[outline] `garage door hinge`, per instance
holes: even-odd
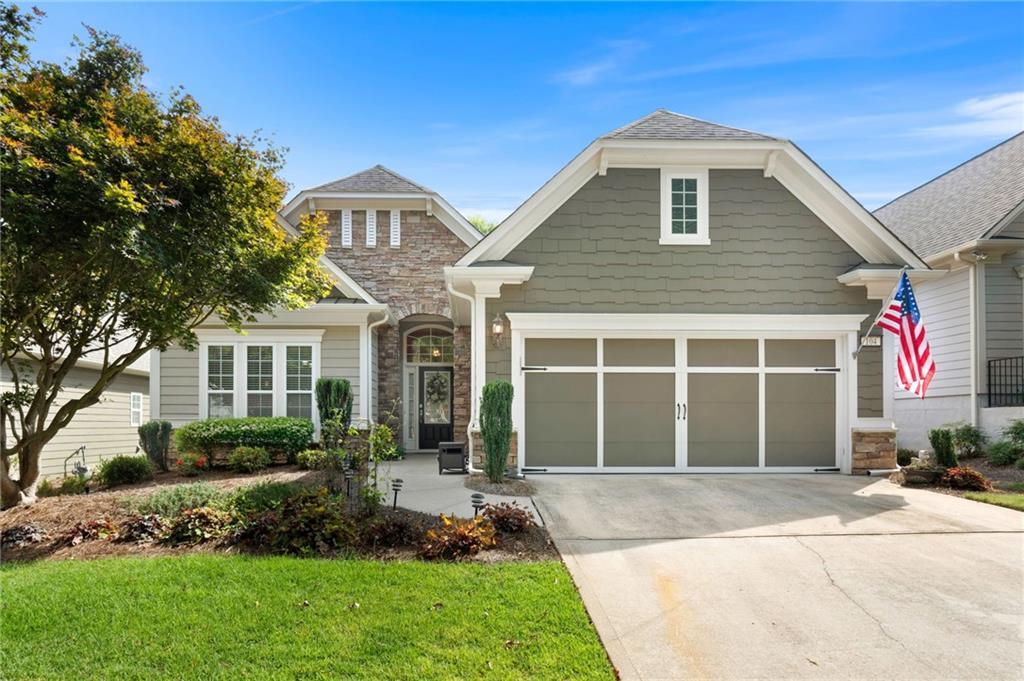
[[[546,371],[548,367],[521,367],[521,371]]]
[[[841,368],[834,367],[829,368],[815,368],[814,371],[817,372],[824,372],[839,373]]]

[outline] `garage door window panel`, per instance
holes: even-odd
[[[718,367],[738,367],[757,368],[759,363],[758,352],[758,343],[756,339],[690,339],[687,344],[687,365],[691,368]]]
[[[675,339],[618,339],[608,338],[603,341],[603,366],[608,367],[675,367]]]

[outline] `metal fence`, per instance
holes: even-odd
[[[989,360],[987,364],[988,392],[988,407],[1017,406],[1024,405],[1024,356],[1018,356]]]

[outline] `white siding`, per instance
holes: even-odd
[[[928,391],[929,398],[970,394],[970,325],[969,314],[970,306],[969,267],[952,273],[936,281],[923,282],[914,286],[936,365],[936,373]],[[897,388],[895,394],[896,400],[918,398]]]
[[[984,326],[986,353],[985,360],[1024,355],[1024,283],[1013,268],[1024,265],[1024,250],[1005,255],[1001,261],[985,264],[985,305]],[[998,236],[1024,239],[1024,214],[1010,223]]]
[[[99,403],[78,412],[67,426],[61,430],[44,448],[40,463],[41,475],[47,477],[63,475],[64,459],[80,446],[85,445],[87,465],[92,469],[102,460],[121,454],[133,454],[138,443],[137,427],[130,425],[130,394],[134,392],[143,394],[143,422],[147,421],[149,402],[149,377],[121,374],[104,392]],[[79,397],[95,384],[99,373],[93,369],[75,368],[70,371],[63,384],[64,388],[51,409],[50,417],[69,400]],[[4,391],[12,389],[12,384],[5,375],[0,387]]]

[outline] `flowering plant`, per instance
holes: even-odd
[[[186,453],[176,460],[175,464],[177,472],[184,476],[197,476],[201,471],[210,469],[210,459],[206,454]]]

